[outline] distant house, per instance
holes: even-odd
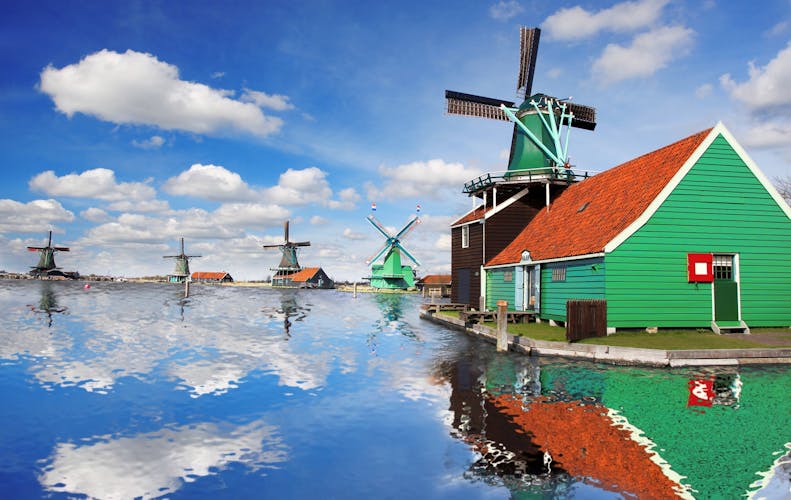
[[[273,286],[289,287],[294,288],[318,288],[327,289],[334,288],[334,281],[324,272],[322,268],[316,267],[311,268],[304,268],[297,272],[291,274],[278,276],[276,279],[273,279]]]
[[[568,187],[548,208],[539,212],[509,245],[486,263],[485,307],[494,308],[498,300],[507,300],[509,309],[537,311],[539,318],[565,322],[568,299],[606,299],[608,332],[621,328],[672,327],[709,327],[716,331],[749,331],[749,327],[791,325],[791,209],[723,125],[719,125],[637,158]]]
[[[423,295],[434,296],[449,297],[451,293],[451,275],[426,275],[418,280],[416,283],[416,287],[423,292]]]
[[[234,281],[232,277],[229,273],[225,272],[192,272],[191,278],[193,282],[221,283],[232,282]]]

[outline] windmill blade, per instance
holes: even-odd
[[[289,222],[287,219],[284,223],[284,240],[287,244],[289,241]]]
[[[402,240],[422,221],[417,217],[412,218],[407,224],[395,237],[396,240]]]
[[[527,97],[531,95],[534,74],[540,35],[540,28],[530,28],[520,27],[520,65],[517,86],[517,93]]]
[[[308,241],[304,241],[306,242],[299,242],[291,243],[291,245],[301,247],[311,246],[310,242]]]
[[[574,117],[571,122],[571,126],[574,127],[592,131],[596,128],[596,112],[595,108],[588,106],[574,103],[567,101],[559,101],[567,104],[567,110],[573,113]]]
[[[372,215],[368,215],[367,220],[378,230],[379,230],[382,235],[389,240],[393,237],[378,220]]]
[[[447,90],[445,92],[447,107],[446,111],[451,114],[480,117],[505,121],[509,121],[509,119],[499,106],[502,104],[512,108],[515,102],[489,98]]]
[[[366,260],[366,264],[370,264],[373,262],[377,261],[386,251],[390,249],[392,245],[388,242],[384,244],[384,245],[378,252],[374,254],[375,255]]]
[[[57,251],[70,251],[69,247],[54,247],[53,249]]]
[[[30,246],[26,248],[28,249],[27,250],[31,252],[37,251],[41,251],[46,249],[48,247],[34,247]]]
[[[283,246],[282,244],[268,244],[266,245],[262,245],[262,246],[264,249],[279,248]]]
[[[420,264],[418,260],[413,256],[399,243],[395,243],[395,246],[397,246],[399,250],[417,265],[420,266]]]

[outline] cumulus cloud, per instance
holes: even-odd
[[[310,167],[299,170],[290,168],[280,175],[278,184],[264,191],[265,197],[275,203],[286,205],[303,205],[311,203],[327,204],[332,196],[332,191],[326,178],[327,173],[316,167]]]
[[[105,211],[98,208],[92,207],[87,209],[79,213],[81,217],[92,222],[105,222],[111,219],[110,215]]]
[[[108,210],[119,212],[154,212],[161,213],[168,212],[170,209],[168,202],[163,200],[153,200],[137,201],[123,200],[116,202],[110,203],[107,207]]]
[[[312,216],[310,219],[310,224],[315,225],[325,225],[329,223],[329,220],[323,217],[316,215],[317,216]]]
[[[284,95],[276,94],[270,95],[260,91],[256,91],[248,89],[245,89],[240,98],[242,102],[252,103],[261,108],[266,108],[278,111],[284,111],[294,109],[294,105],[289,102],[289,97]]]
[[[592,70],[594,78],[604,85],[610,84],[629,79],[649,77],[668,65],[671,60],[686,53],[692,42],[694,30],[681,26],[659,28],[637,36],[628,47],[615,44],[608,44],[603,53],[593,64]]]
[[[751,61],[749,65],[749,80],[738,84],[729,74],[722,75],[720,79],[721,84],[731,97],[743,103],[752,111],[763,111],[791,105],[791,42],[766,65],[761,68]]]
[[[214,223],[230,227],[255,227],[276,225],[289,217],[290,213],[287,209],[273,204],[245,203],[230,203],[221,205],[218,209],[213,212],[212,217]]]
[[[501,1],[491,6],[489,10],[490,16],[494,19],[502,21],[506,21],[516,16],[524,10],[517,0],[502,0]]]
[[[49,65],[40,74],[39,89],[53,99],[56,109],[70,117],[77,113],[83,113],[111,123],[154,126],[166,130],[180,130],[198,134],[219,135],[230,132],[241,132],[264,138],[282,127],[282,119],[264,115],[256,103],[232,99],[232,91],[212,88],[204,84],[181,80],[177,66],[158,60],[154,55],[128,50],[124,54],[104,49],[87,56],[77,63],[60,68]]]
[[[444,251],[451,251],[451,234],[441,234],[437,239],[434,246],[436,249]]]
[[[73,173],[62,176],[58,176],[51,170],[40,173],[29,181],[30,190],[42,192],[51,196],[56,196],[97,199],[107,201],[135,200],[136,201],[149,200],[155,197],[156,191],[146,183],[135,182],[131,183],[117,183],[114,171],[102,168],[87,170],[79,174]]]
[[[11,232],[42,232],[50,228],[51,224],[58,221],[69,222],[74,220],[74,214],[65,208],[57,201],[52,199],[42,200],[34,200],[27,203],[23,203],[9,199],[0,199],[0,233]]]
[[[223,166],[194,164],[186,171],[181,172],[178,176],[168,179],[163,186],[164,190],[172,195],[191,196],[216,201],[228,201],[251,200],[256,197],[256,193],[244,182],[239,174],[230,171]]]
[[[150,150],[155,149],[159,149],[165,143],[165,139],[158,135],[154,135],[148,139],[140,141],[134,140],[132,142],[133,145],[138,148]]]
[[[356,204],[360,199],[360,196],[354,188],[346,188],[337,193],[337,200],[331,200],[327,203],[329,207],[335,209],[341,209],[350,210],[355,208]]]
[[[364,234],[356,232],[349,228],[345,228],[342,234],[344,238],[351,240],[366,240],[369,238]]]
[[[441,159],[433,159],[426,162],[419,161],[392,167],[380,166],[378,172],[385,179],[383,185],[377,186],[371,183],[366,184],[367,196],[370,201],[382,200],[391,200],[401,198],[414,198],[441,199],[449,193],[457,192],[458,186],[481,174],[477,170],[465,167],[460,163],[448,163]]]
[[[588,11],[579,6],[561,9],[547,18],[541,27],[550,38],[561,40],[577,40],[592,37],[601,31],[624,32],[633,32],[650,26],[658,20],[665,5],[669,3],[669,0],[640,0],[632,2],[622,2],[597,12]]]
[[[699,99],[703,99],[709,96],[713,90],[713,86],[711,84],[707,83],[701,85],[696,89],[695,94]]]
[[[791,123],[776,121],[771,122],[765,122],[752,127],[747,133],[744,140],[745,145],[749,147],[761,148],[782,147],[787,147],[791,142]]]

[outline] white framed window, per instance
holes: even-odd
[[[469,246],[469,225],[465,225],[461,227],[461,247],[464,248],[468,248]]]
[[[562,281],[566,281],[566,266],[565,265],[561,266],[555,267],[552,270],[552,282]]]

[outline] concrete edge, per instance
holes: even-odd
[[[527,355],[550,356],[587,360],[597,362],[622,365],[661,367],[730,366],[766,364],[791,364],[791,348],[778,348],[690,350],[664,350],[588,344],[576,344],[565,342],[535,340],[509,334],[509,350]],[[421,311],[420,318],[455,329],[464,331],[489,343],[496,344],[496,328],[475,324],[468,327],[463,320],[445,316],[439,317],[429,312]]]

